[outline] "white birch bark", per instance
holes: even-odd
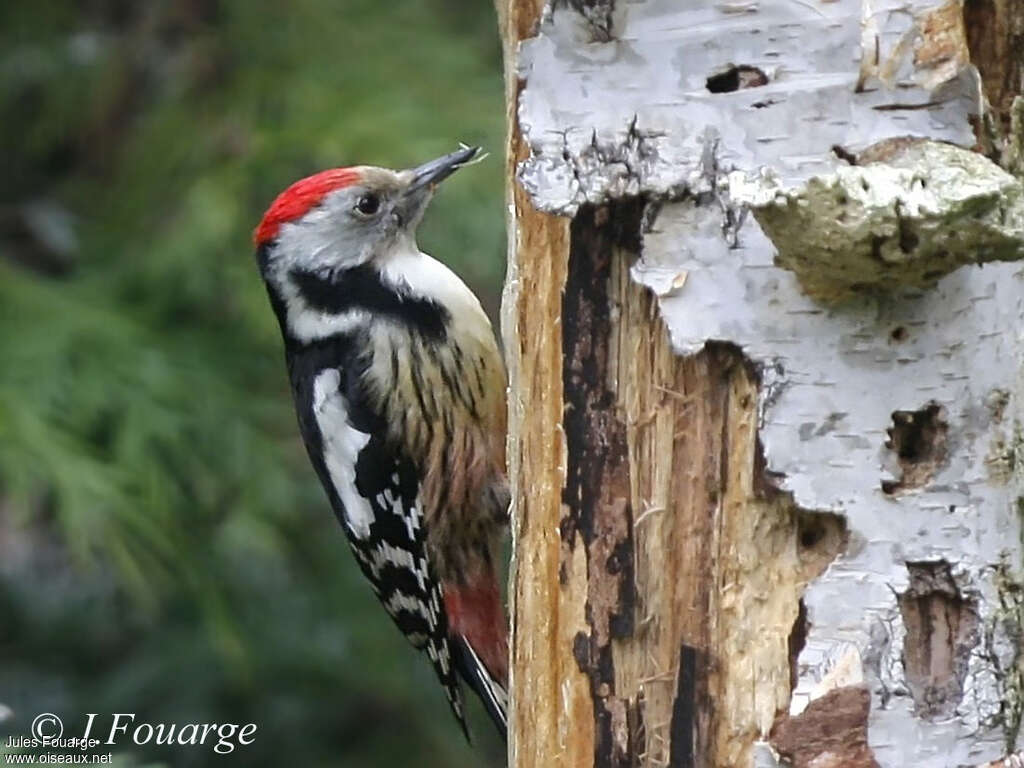
[[[761,373],[757,425],[767,478],[803,512],[839,515],[846,527],[846,546],[803,591],[807,627],[786,712],[771,695],[745,705],[762,730],[745,761],[763,768],[785,764],[786,745],[770,731],[835,689],[862,685],[870,694],[866,744],[878,765],[924,768],[980,765],[1023,749],[1021,627],[1024,616],[1024,269],[1024,196],[1019,181],[982,155],[933,144],[877,145],[904,136],[988,149],[997,158],[1004,141],[987,112],[979,74],[971,62],[960,3],[929,0],[620,0],[548,4],[535,35],[508,52],[522,86],[517,105],[518,129],[530,153],[516,168],[518,182],[539,211],[571,218],[583,207],[640,195],[647,200],[640,257],[631,269],[632,281],[653,291],[676,355],[693,355],[710,341],[734,344]],[[749,686],[778,687],[779,669],[754,665]],[[648,742],[637,764],[655,765],[654,747]],[[787,757],[797,765],[813,763],[805,752]]]

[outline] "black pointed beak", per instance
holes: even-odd
[[[418,191],[426,187],[438,184],[452,174],[459,168],[477,156],[480,151],[480,147],[464,147],[458,150],[423,164],[411,170],[412,179],[406,190],[406,194]]]

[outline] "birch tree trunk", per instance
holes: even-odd
[[[613,766],[973,766],[1006,759],[1022,747],[1024,582],[1024,344],[1024,223],[1023,152],[1024,4],[1009,0],[553,0],[498,0],[505,50],[509,124],[510,254],[503,323],[511,376],[510,445],[514,539],[510,765],[517,768]]]

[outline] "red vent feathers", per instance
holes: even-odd
[[[337,168],[323,171],[295,182],[279,195],[270,206],[254,233],[254,241],[257,246],[267,242],[276,237],[282,224],[292,221],[302,216],[321,201],[330,192],[357,183],[360,177],[359,171],[351,168]]]

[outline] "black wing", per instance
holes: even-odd
[[[410,461],[402,457],[382,440],[372,437],[359,454],[357,466],[357,488],[370,501],[374,519],[367,539],[348,536],[357,560],[387,612],[414,646],[426,652],[444,689],[453,712],[465,734],[469,738],[450,640],[441,586],[429,562],[422,514],[417,505],[419,493],[418,473]]]
[[[363,369],[355,340],[339,337],[330,340],[287,351],[299,425],[310,457],[361,568],[387,612],[413,645],[427,654],[464,733],[469,735],[452,651],[441,586],[428,558],[422,511],[418,506],[419,476],[415,464],[385,437],[387,425],[369,407],[361,386]]]

